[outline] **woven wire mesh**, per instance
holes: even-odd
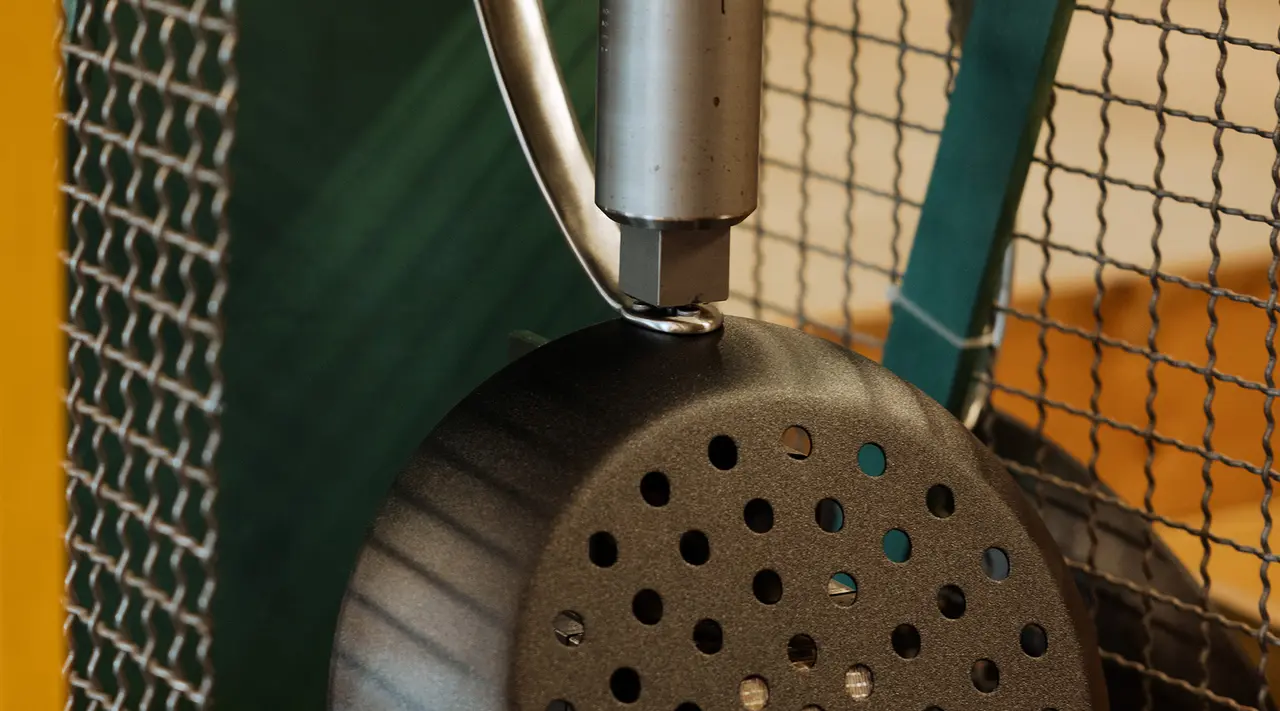
[[[889,285],[898,283],[905,268],[957,66],[958,50],[948,30],[948,0],[768,0],[765,33],[765,84],[760,204],[755,214],[738,230],[752,248],[736,250],[732,311],[801,326],[877,355],[884,339],[883,298]]]
[[[1178,686],[1217,707],[1242,707],[1210,690],[1210,635],[1218,627],[1246,639],[1261,686],[1255,706],[1266,707],[1271,643],[1271,551],[1277,280],[1280,191],[1276,144],[1280,9],[1252,1],[1134,3],[1109,1],[1078,6],[1015,235],[1025,271],[1039,286],[1004,311],[1035,346],[1035,368],[996,369],[990,380],[999,406],[1016,412],[1042,432],[1064,443],[1089,469],[1089,527],[1095,528],[1104,509],[1144,524],[1182,560],[1200,589],[1198,599],[1178,600],[1151,585],[1152,547],[1148,545],[1143,567],[1121,582],[1099,573],[1097,539],[1072,567],[1094,577],[1095,585],[1140,596],[1146,626],[1159,605],[1179,608],[1197,627],[1198,670],[1176,679],[1152,670],[1151,636],[1137,655],[1104,654],[1106,662],[1141,672],[1150,683]],[[1021,471],[1052,488],[1066,483],[1040,466]]]
[[[63,256],[71,289],[67,320],[69,384],[66,400],[70,425],[66,453],[69,567],[66,579],[68,708],[107,709],[204,708],[212,690],[210,603],[214,589],[216,455],[220,436],[222,305],[226,289],[228,157],[232,142],[236,76],[231,56],[236,40],[235,1],[81,0],[67,3],[62,44],[65,66],[62,76],[69,158],[63,191],[68,200],[68,247]]]
[[[1008,323],[1004,345],[983,380],[993,391],[992,402],[1073,454],[1089,472],[1088,487],[1066,480],[1047,467],[1009,466],[1044,489],[1070,491],[1089,500],[1088,551],[1068,563],[1092,585],[1138,597],[1145,634],[1136,654],[1104,653],[1104,663],[1142,676],[1148,708],[1153,684],[1175,687],[1211,708],[1249,708],[1211,690],[1211,632],[1227,631],[1241,643],[1262,686],[1254,707],[1266,708],[1275,641],[1271,589],[1275,377],[1280,214],[1279,7],[1255,0],[1098,0],[1077,5],[1018,218],[1012,302],[998,308]],[[877,356],[889,322],[886,287],[902,276],[960,53],[948,37],[949,4],[943,0],[769,0],[762,198],[756,216],[739,231],[735,302],[738,312],[798,325]],[[1175,608],[1195,629],[1196,671],[1174,677],[1151,666],[1153,610]],[[1149,534],[1143,567],[1118,578],[1097,566],[1099,519],[1103,514],[1131,519]],[[1182,599],[1152,585],[1152,540],[1166,545],[1190,572],[1199,596]]]

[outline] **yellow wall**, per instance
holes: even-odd
[[[61,596],[64,554],[61,540],[65,505],[61,470],[64,351],[58,327],[63,312],[62,273],[57,258],[61,223],[56,174],[60,148],[55,130],[57,52],[55,42],[57,3],[50,0],[0,0],[0,173],[0,711],[41,711],[61,708],[63,696],[60,668],[63,661]]]

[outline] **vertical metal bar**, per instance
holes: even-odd
[[[1214,113],[1217,123],[1212,139],[1215,156],[1211,177],[1214,191],[1209,208],[1212,224],[1209,240],[1211,259],[1207,275],[1211,290],[1207,305],[1209,324],[1204,343],[1208,357],[1205,365],[1204,376],[1207,392],[1202,406],[1206,422],[1202,437],[1203,449],[1208,453],[1214,453],[1213,436],[1216,420],[1213,408],[1217,386],[1213,373],[1217,365],[1218,356],[1215,342],[1219,325],[1217,310],[1219,282],[1217,272],[1221,262],[1221,253],[1218,241],[1222,225],[1221,201],[1223,196],[1221,171],[1225,158],[1222,142],[1225,120],[1224,105],[1227,89],[1224,73],[1228,56],[1225,38],[1229,22],[1226,0],[1218,0],[1220,23],[1216,36],[1219,57],[1215,69],[1215,77],[1218,88],[1214,105]],[[1200,602],[1203,609],[1209,609],[1212,583],[1209,571],[1210,560],[1213,548],[1208,536],[1212,523],[1211,501],[1214,487],[1212,477],[1213,461],[1207,457],[1202,461],[1201,472],[1204,489],[1200,502],[1202,521],[1200,532],[1202,551],[1199,568],[1199,576],[1203,585]],[[1211,628],[1207,620],[1202,620],[1199,626],[1203,643],[1198,657],[1203,677],[1199,680],[1199,689],[1209,688],[1210,674]]]
[[[892,154],[893,172],[891,192],[893,203],[891,215],[892,232],[890,237],[891,259],[890,268],[892,282],[900,279],[902,272],[901,244],[903,235],[902,212],[904,197],[902,187],[905,167],[903,157],[905,139],[903,125],[905,118],[905,101],[904,94],[907,81],[905,63],[908,50],[906,31],[909,20],[909,10],[906,0],[898,0],[899,22],[897,29],[896,80],[894,91],[895,108],[894,135]]]
[[[1101,441],[1099,437],[1101,425],[1100,399],[1103,382],[1101,372],[1103,353],[1101,341],[1104,325],[1103,307],[1106,291],[1103,275],[1106,262],[1105,240],[1108,232],[1106,206],[1109,196],[1107,178],[1109,163],[1108,142],[1110,138],[1111,126],[1109,114],[1110,100],[1105,98],[1100,102],[1099,115],[1101,129],[1097,145],[1099,157],[1096,181],[1099,197],[1094,209],[1099,228],[1094,241],[1094,251],[1100,258],[1096,263],[1093,274],[1095,293],[1091,305],[1094,325],[1089,337],[1092,353],[1089,369],[1091,387],[1088,404],[1091,416],[1088,433],[1089,451],[1087,464],[1088,476],[1087,485],[1096,493],[1100,488],[1101,480],[1097,470],[1101,454]],[[1114,36],[1114,22],[1111,14],[1115,0],[1107,0],[1102,51],[1104,65],[1100,79],[1104,97],[1111,94],[1110,76],[1114,65],[1111,46]],[[1091,496],[1088,500],[1086,527],[1088,546],[1084,559],[1089,569],[1097,569],[1097,556],[1100,542],[1098,527],[1098,501]],[[1088,595],[1091,614],[1097,611],[1097,595]]]
[[[1277,277],[1280,266],[1280,228],[1273,226],[1269,233],[1270,260],[1267,276],[1269,291],[1266,307],[1268,326],[1264,340],[1267,356],[1264,372],[1264,382],[1269,391],[1263,400],[1263,413],[1265,424],[1261,445],[1264,456],[1261,479],[1264,491],[1259,504],[1263,524],[1260,533],[1260,548],[1263,554],[1258,571],[1262,588],[1258,603],[1260,622],[1256,636],[1259,647],[1259,656],[1256,670],[1260,683],[1256,704],[1261,708],[1265,708],[1271,694],[1267,675],[1270,653],[1268,632],[1271,626],[1269,607],[1271,588],[1269,569],[1272,552],[1270,541],[1273,525],[1271,509],[1274,484],[1269,474],[1275,462],[1272,438],[1276,430],[1275,416],[1273,411],[1277,354],[1275,340],[1280,320],[1277,316],[1277,304],[1280,299],[1280,282]],[[1276,153],[1270,171],[1273,184],[1273,195],[1269,206],[1273,222],[1280,223],[1280,90],[1273,100],[1273,109],[1277,118],[1271,143]],[[1280,60],[1276,60],[1276,77],[1280,80]]]
[[[1035,370],[1037,384],[1035,434],[1040,445],[1036,447],[1035,464],[1038,471],[1046,471],[1049,446],[1046,431],[1048,416],[1046,401],[1048,390],[1047,368],[1049,357],[1048,335],[1049,331],[1048,320],[1049,304],[1052,292],[1049,274],[1052,264],[1052,253],[1048,245],[1053,232],[1052,209],[1055,197],[1052,181],[1054,170],[1054,148],[1057,131],[1054,116],[1057,93],[1051,91],[1045,118],[1047,132],[1045,144],[1046,165],[1043,181],[1045,200],[1041,209],[1041,217],[1044,224],[1043,240],[1040,245],[1042,262],[1039,277],[1042,292],[1037,307],[1041,322],[1037,330],[1037,345],[1039,353]],[[1038,508],[1043,509],[1045,504],[1044,483],[1039,479],[1033,479],[1033,492]]]
[[[51,711],[63,705],[63,686],[60,670],[63,657],[61,591],[65,563],[61,539],[65,513],[60,463],[64,438],[61,399],[63,387],[63,342],[58,327],[64,306],[62,273],[58,258],[62,220],[57,178],[61,147],[56,130],[58,59],[55,40],[59,9],[57,2],[7,2],[0,6],[0,89],[6,101],[0,115],[0,249],[0,373],[0,711]]]
[[[814,35],[814,0],[807,0],[805,7],[805,44],[803,68],[803,91],[804,101],[801,120],[801,134],[798,223],[800,230],[797,243],[798,255],[797,282],[796,327],[805,330],[809,320],[806,307],[808,291],[809,242],[811,238],[809,213],[811,208],[810,183],[811,172],[810,153],[813,144],[812,127],[812,96],[814,84],[814,64],[815,58]]]
[[[762,41],[762,86],[759,153],[760,157],[759,178],[761,189],[757,197],[757,209],[754,217],[755,221],[754,233],[752,242],[753,254],[751,277],[752,283],[750,301],[753,318],[762,319],[764,310],[763,298],[764,284],[764,254],[765,224],[764,220],[765,198],[765,177],[769,167],[764,160],[767,147],[768,103],[768,93],[764,86],[768,84],[770,15],[769,8],[769,0],[766,0]]]
[[[910,258],[895,308],[884,360],[887,366],[956,412],[963,406],[982,350],[959,342],[981,334],[991,319],[999,274],[1074,4],[1069,0],[988,0],[977,4],[966,36],[964,52]]]
[[[849,142],[846,164],[847,172],[845,214],[845,237],[843,257],[844,262],[842,271],[844,292],[841,305],[843,316],[841,336],[844,347],[853,347],[853,305],[855,286],[853,277],[855,248],[855,222],[857,171],[855,156],[857,145],[858,92],[861,78],[858,67],[860,52],[861,10],[858,1],[854,0],[852,7],[852,19],[849,35],[851,46],[849,65],[850,79],[848,98],[849,109],[848,132]]]
[[[1146,370],[1148,393],[1145,402],[1147,425],[1144,438],[1145,454],[1143,469],[1145,480],[1143,503],[1145,512],[1155,514],[1154,501],[1157,483],[1155,474],[1156,448],[1152,435],[1156,432],[1157,420],[1156,402],[1158,397],[1157,360],[1149,359]],[[1152,291],[1148,304],[1148,315],[1150,322],[1147,339],[1147,347],[1151,353],[1159,353],[1157,339],[1160,328],[1159,306],[1161,295],[1160,271],[1162,266],[1162,254],[1160,242],[1164,226],[1162,209],[1164,197],[1159,194],[1153,198],[1152,211],[1154,227],[1151,239],[1152,262],[1148,282]],[[1170,56],[1168,49],[1169,28],[1162,28],[1158,44],[1161,60],[1156,76],[1158,95],[1155,114],[1157,127],[1154,144],[1156,162],[1153,172],[1153,184],[1157,191],[1164,192],[1163,172],[1166,160],[1164,142],[1167,126],[1167,118],[1164,111],[1169,92],[1166,77]],[[1146,634],[1142,650],[1142,661],[1149,667],[1153,666],[1154,636],[1152,631],[1154,607],[1151,598],[1143,596],[1143,628]],[[1143,581],[1150,587],[1154,582],[1153,574],[1156,542],[1152,528],[1144,526]],[[1152,678],[1144,676],[1142,682],[1144,708],[1150,709],[1154,706]],[[1161,20],[1165,23],[1171,22],[1169,11],[1170,0],[1161,0]]]

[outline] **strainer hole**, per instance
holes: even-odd
[[[640,482],[640,491],[645,502],[654,507],[661,507],[667,505],[670,500],[670,482],[664,473],[654,471],[645,475]]]
[[[776,572],[766,569],[757,573],[753,580],[752,589],[757,600],[762,603],[768,605],[776,604],[781,599],[783,591],[782,580]]]
[[[610,689],[615,699],[626,704],[634,703],[639,699],[641,691],[641,681],[638,672],[631,668],[623,667],[614,671],[610,678]]]
[[[1008,554],[1002,549],[995,547],[989,547],[982,554],[982,568],[987,577],[994,581],[1003,581],[1009,577],[1011,570],[1011,563]]]
[[[883,552],[888,559],[895,563],[904,563],[910,558],[912,550],[910,537],[906,532],[900,529],[892,529],[884,534],[882,541]]]
[[[570,609],[557,614],[553,621],[553,628],[557,641],[566,646],[575,647],[580,645],[585,634],[585,624],[580,614]]]
[[[723,648],[723,631],[721,625],[713,619],[703,619],[694,625],[693,634],[693,640],[696,648],[704,654],[711,655],[718,653]]]
[[[874,688],[874,682],[872,670],[868,667],[862,664],[851,667],[845,674],[845,691],[854,701],[865,701],[872,695]]]
[[[765,499],[753,499],[746,504],[743,514],[745,523],[750,530],[756,533],[765,533],[772,529],[774,522],[774,514],[771,504]]]
[[[838,532],[843,528],[844,520],[844,511],[840,503],[836,499],[828,498],[820,501],[815,508],[815,519],[821,529],[830,533]]]
[[[958,619],[964,615],[967,608],[967,602],[963,590],[955,585],[945,585],[938,590],[937,597],[937,602],[939,610],[943,616],[949,619]]]
[[[767,682],[759,676],[752,676],[744,679],[740,684],[739,694],[742,707],[747,711],[761,711],[768,703],[770,694]]]
[[[998,667],[995,662],[988,659],[980,659],[974,663],[971,669],[971,680],[975,688],[979,691],[986,694],[993,693],[999,687],[1000,673]]]
[[[661,597],[656,591],[649,589],[640,590],[633,598],[632,605],[633,616],[644,625],[654,625],[661,621],[663,613],[663,602]]]
[[[955,502],[953,490],[942,484],[933,485],[927,492],[926,497],[927,508],[933,516],[942,519],[950,517],[955,511]]]
[[[798,460],[804,460],[810,456],[812,449],[812,441],[809,432],[804,428],[797,425],[791,425],[784,430],[781,439],[782,446],[790,458]]]
[[[575,711],[575,707],[570,702],[563,700],[554,700],[547,705],[545,711]]]
[[[808,671],[816,665],[818,654],[818,648],[816,642],[809,636],[805,634],[796,634],[787,643],[787,656],[792,668],[798,671]]]
[[[682,558],[688,563],[695,566],[705,564],[710,558],[710,545],[707,535],[700,531],[694,530],[687,532],[681,536],[679,547]]]
[[[897,626],[891,634],[891,643],[896,654],[903,659],[913,659],[920,655],[921,645],[921,639],[918,629],[912,625],[904,623]]]
[[[844,572],[838,572],[831,576],[827,584],[827,594],[836,605],[842,607],[848,607],[853,605],[857,597],[857,583],[853,576]]]
[[[618,552],[616,539],[609,532],[597,532],[589,538],[589,558],[596,566],[606,568],[612,566],[617,562]]]
[[[674,711],[702,711],[701,707],[697,704],[692,702],[686,702],[677,707]]]
[[[1020,644],[1022,649],[1028,656],[1037,658],[1043,656],[1047,651],[1047,634],[1043,628],[1035,624],[1029,624],[1024,626],[1020,634]]]
[[[884,475],[886,468],[886,459],[884,451],[878,444],[868,443],[860,447],[857,454],[857,460],[859,468],[865,474],[872,477],[878,477]]]
[[[708,457],[712,465],[723,472],[731,469],[738,463],[738,449],[734,440],[727,435],[718,435],[713,437],[708,446]]]

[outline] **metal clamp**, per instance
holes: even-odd
[[[602,298],[628,322],[659,332],[681,335],[703,334],[720,329],[723,318],[718,308],[707,304],[696,304],[684,309],[656,309],[640,304],[622,293],[618,285],[619,229],[594,203],[594,166],[573,110],[553,50],[541,0],[475,0],[483,31],[502,94],[528,162],[550,208],[574,254]]]

